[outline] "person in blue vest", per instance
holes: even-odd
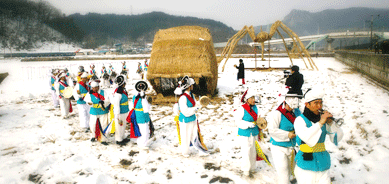
[[[128,93],[126,89],[125,88],[126,83],[125,80],[125,76],[121,75],[118,75],[114,81],[119,86],[115,89],[112,102],[113,106],[114,117],[115,125],[115,138],[116,144],[120,145],[124,145],[129,141],[126,137],[125,133],[126,127],[127,122],[126,121],[129,112],[128,97]]]
[[[100,90],[99,86],[99,82],[94,81],[92,82],[91,83],[91,87],[93,89],[89,91],[85,97],[84,100],[86,102],[91,106],[90,109],[90,118],[89,125],[92,136],[91,141],[94,142],[97,140],[101,142],[104,145],[108,145],[107,140],[105,134],[109,125],[109,117],[108,117],[110,101],[109,102],[108,94],[106,94],[104,90]]]
[[[145,91],[147,90],[147,83],[143,81],[140,81],[136,83],[135,88],[138,92],[138,94],[133,96],[132,100],[133,102],[134,111],[136,116],[136,121],[139,127],[139,130],[141,134],[141,136],[137,138],[137,146],[143,149],[148,149],[150,144],[150,136],[152,132],[150,130],[150,121],[151,121],[149,113],[150,111],[150,105],[147,100],[146,97]]]
[[[109,84],[113,84],[115,79],[116,79],[117,75],[115,71],[114,70],[113,66],[110,64],[109,65],[108,71],[109,77]]]
[[[126,76],[127,78],[127,72],[126,63],[124,60],[122,63],[122,70],[120,74],[122,74]]]
[[[109,86],[109,75],[107,71],[105,66],[103,64],[101,71],[101,78],[100,76],[101,80],[101,87],[105,88]]]
[[[79,111],[80,127],[84,129],[87,131],[89,130],[90,114],[90,108],[88,104],[84,101],[84,99],[86,95],[90,90],[90,86],[88,84],[88,73],[84,72],[80,75],[80,80],[76,85],[74,89],[73,94],[74,97],[77,102],[77,106]]]
[[[144,75],[143,77],[145,81],[147,78],[147,73],[149,64],[148,66],[148,62],[147,58],[144,62],[144,68],[143,66],[144,73],[143,71]]]
[[[72,107],[69,98],[65,98],[63,93],[64,93],[65,88],[69,87],[69,86],[66,79],[66,73],[61,73],[59,76],[58,85],[56,90],[59,98],[59,102],[61,111],[61,114],[62,118],[67,119],[69,115],[72,111]]]
[[[257,154],[255,146],[255,141],[258,140],[259,128],[256,124],[256,120],[260,117],[257,106],[256,107],[256,102],[258,102],[258,96],[251,90],[247,90],[243,95],[241,100],[244,104],[239,106],[235,112],[235,122],[238,128],[238,132],[239,140],[241,147],[242,160],[241,163],[241,169],[246,177],[255,172],[256,168],[256,162]]]
[[[299,96],[294,94],[287,94],[281,96],[277,108],[270,113],[267,117],[268,126],[267,126],[270,137],[271,149],[273,160],[273,165],[277,172],[277,176],[278,184],[290,184],[290,176],[293,170],[294,166],[294,161],[292,155],[295,156],[294,149],[296,145],[296,135],[294,131],[294,121],[301,113],[298,107],[299,101]]]
[[[51,74],[52,73],[50,77],[50,86],[53,103],[54,108],[58,108],[59,106],[59,102],[58,95],[57,95],[55,87],[57,82],[57,77],[56,77],[58,73],[58,70],[56,69],[52,69],[52,70]]]
[[[324,90],[318,87],[306,92],[305,97],[305,107],[303,112],[300,116],[296,118],[294,125],[297,143],[299,146],[299,151],[296,156],[296,166],[294,171],[298,184],[310,184],[323,183],[330,184],[331,180],[329,175],[329,171],[331,164],[330,156],[325,147],[324,143],[327,135],[329,135],[330,141],[337,145],[343,136],[343,130],[339,127],[331,120],[332,114],[327,111],[322,113]]]
[[[194,79],[186,76],[179,82],[179,87],[175,90],[174,94],[179,94],[181,95],[178,102],[179,112],[180,112],[179,117],[179,127],[181,142],[181,149],[183,157],[189,157],[190,153],[189,150],[191,144],[194,148],[199,151],[199,156],[208,156],[209,154],[206,148],[201,144],[203,144],[200,139],[198,123],[196,113],[199,109],[196,102],[195,98],[192,92],[193,86],[195,83]]]
[[[91,70],[90,70],[89,74],[90,72],[91,77],[89,77],[93,80],[97,80],[98,79],[95,69],[95,65],[93,64],[91,65],[90,66]]]

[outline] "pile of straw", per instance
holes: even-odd
[[[161,93],[161,78],[170,79],[174,81],[186,75],[195,79],[196,83],[198,84],[200,78],[204,78],[207,82],[206,86],[207,92],[211,94],[215,92],[218,77],[216,56],[214,50],[212,38],[208,29],[197,26],[181,26],[158,31],[155,36],[154,39],[148,71],[147,78],[153,86],[157,93]],[[178,84],[174,84],[175,87]]]

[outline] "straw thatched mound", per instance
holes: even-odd
[[[165,96],[173,95],[173,92],[179,80],[186,75],[195,79],[197,85],[195,86],[194,93],[213,94],[216,89],[218,76],[216,56],[214,50],[212,38],[208,29],[197,26],[181,26],[158,31],[155,36],[154,39],[148,71],[147,78],[157,93],[161,93]]]

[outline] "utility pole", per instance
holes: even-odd
[[[374,15],[371,15],[372,18],[370,24],[371,22],[371,27],[370,42],[370,50],[373,50],[373,40],[372,42],[373,34],[373,27]],[[378,19],[380,15],[378,13],[377,17]]]

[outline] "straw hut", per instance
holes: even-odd
[[[154,39],[148,71],[147,78],[150,82],[156,92],[165,96],[169,96],[174,95],[174,90],[177,86],[180,79],[187,75],[195,79],[196,83],[194,93],[203,95],[206,94],[214,94],[216,89],[218,76],[216,55],[215,55],[212,37],[208,29],[197,26],[181,26],[158,31],[155,36]]]

